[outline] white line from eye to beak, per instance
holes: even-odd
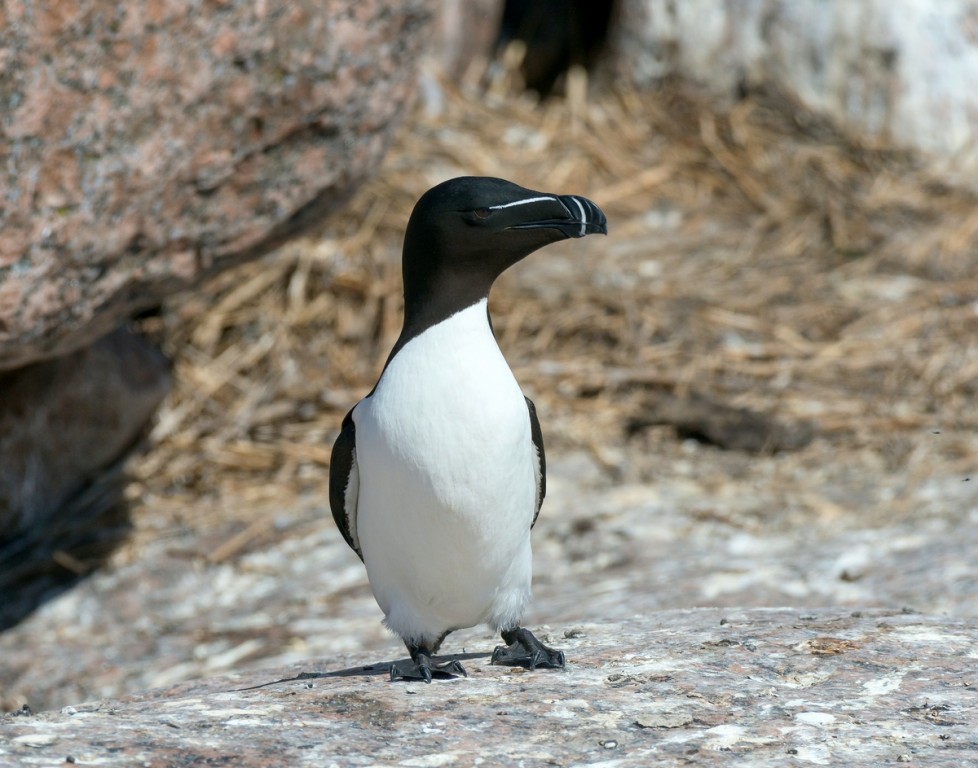
[[[516,201],[504,204],[489,207],[489,210],[498,210],[535,202],[546,201],[552,201],[556,198],[549,196],[540,196]]]
[[[575,204],[578,208],[581,216],[581,230],[580,234],[583,238],[586,232],[586,216],[584,208],[580,201],[575,197],[571,196],[570,198]]]

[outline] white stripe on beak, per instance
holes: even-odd
[[[544,201],[553,201],[556,199],[551,196],[540,196],[516,201],[504,204],[489,207],[489,210],[496,210],[508,208],[530,203]]]

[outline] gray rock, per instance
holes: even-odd
[[[489,665],[490,639],[462,656],[470,677],[432,684],[388,682],[389,659],[361,653],[189,683],[119,700],[106,700],[36,715],[26,712],[0,717],[0,762],[154,765],[217,761],[245,765],[577,765],[639,766],[669,764],[780,766],[797,762],[857,766],[910,762],[931,766],[960,766],[978,760],[978,682],[974,662],[978,623],[889,611],[703,610],[663,612],[629,620],[577,624],[542,635],[567,651],[570,666],[563,671],[507,669]]]
[[[826,116],[861,143],[919,150],[929,157],[935,171],[954,182],[974,188],[978,161],[978,97],[972,85],[978,78],[978,39],[973,32],[978,15],[977,0],[864,0],[798,1],[790,0],[685,0],[680,4],[663,0],[621,0],[619,22],[612,31],[615,67],[622,76],[641,87],[653,86],[666,76],[678,74],[704,85],[709,91],[730,101],[741,85],[771,87],[805,108]]]
[[[3,96],[0,177],[5,199],[0,209],[0,371],[80,349],[116,327],[129,314],[232,264],[256,257],[320,221],[374,171],[414,92],[416,65],[432,3],[428,0],[365,0],[354,5],[336,0],[254,3],[237,0],[202,4],[181,0],[135,3],[86,0],[56,4],[8,3],[0,16],[0,92]]]

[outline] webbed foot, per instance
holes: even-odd
[[[412,680],[422,680],[426,683],[430,683],[434,677],[449,679],[459,676],[467,677],[467,673],[459,661],[453,659],[436,663],[433,663],[430,655],[422,649],[412,649],[411,658],[397,661],[390,666],[390,680],[394,681],[399,679]]]
[[[565,668],[565,657],[562,651],[553,649],[545,645],[528,630],[518,627],[511,630],[505,630],[501,632],[502,639],[506,642],[507,646],[498,646],[494,649],[491,659],[491,663],[513,666],[521,666],[531,669],[539,667],[550,668]]]

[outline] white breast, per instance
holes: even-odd
[[[485,300],[439,323],[407,343],[389,364],[371,397],[361,402],[354,411],[360,483],[357,527],[371,586],[390,627],[407,640],[431,640],[448,630],[484,622],[502,626],[518,621],[529,595],[531,565],[529,538],[536,500],[535,455],[525,400],[493,337],[487,321]]]

